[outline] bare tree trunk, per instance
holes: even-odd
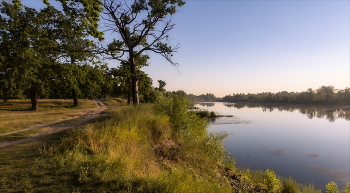
[[[72,89],[72,94],[74,102],[74,106],[78,106],[79,105],[78,100],[78,95],[75,89]]]
[[[32,86],[30,90],[31,102],[32,105],[31,110],[36,111],[38,111],[39,107],[38,109],[38,99],[37,88]]]

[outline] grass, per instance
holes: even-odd
[[[95,104],[88,100],[80,100],[80,107],[72,107],[72,101],[67,100],[55,99],[40,99],[39,102],[40,107],[38,112],[28,111],[31,105],[29,100],[11,100],[7,102],[0,102],[0,134],[4,134],[10,132],[19,131],[28,127],[38,124],[42,123],[51,122],[60,119],[68,118],[66,114],[69,113],[73,113],[81,111],[83,109],[94,108]]]
[[[277,176],[271,171],[256,171],[235,167],[234,159],[227,155],[222,144],[225,134],[208,134],[206,127],[208,121],[204,118],[200,118],[187,110],[187,103],[184,99],[177,97],[162,98],[159,103],[152,105],[144,104],[139,107],[128,106],[110,99],[106,102],[114,105],[110,115],[100,119],[96,122],[65,132],[58,134],[27,144],[23,144],[0,151],[0,192],[128,192],[132,193],[175,192],[211,192],[257,192],[256,190],[271,192],[293,192],[314,193],[319,192],[311,185],[300,185],[291,178],[283,179]]]
[[[0,142],[8,141],[7,142],[15,141],[27,138],[29,136],[34,134],[39,133],[42,131],[42,128],[35,128],[37,129],[33,129],[19,132],[7,135],[1,136],[0,137]]]

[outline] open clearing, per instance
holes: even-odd
[[[92,109],[87,109],[79,111],[72,113],[68,113],[64,115],[69,118],[62,118],[54,121],[33,125],[23,129],[11,131],[4,133],[0,134],[0,149],[2,149],[14,146],[18,144],[27,143],[31,141],[57,133],[67,130],[72,129],[78,126],[86,124],[93,121],[98,117],[106,113],[105,111],[109,108],[100,100],[93,100],[92,102],[96,104],[96,107]],[[19,114],[12,114],[8,116],[21,115]],[[38,112],[41,114],[45,114],[45,112]]]

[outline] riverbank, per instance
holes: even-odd
[[[163,98],[159,103],[152,105],[145,104],[138,107],[133,107],[112,101],[106,103],[113,106],[109,111],[110,115],[84,126],[24,145],[20,145],[6,149],[0,152],[0,182],[1,192],[45,192],[49,191],[66,192],[226,192],[318,192],[310,185],[303,186],[299,185],[291,179],[278,179],[273,171],[253,171],[236,168],[234,159],[227,155],[222,143],[226,134],[210,134],[207,130],[207,121],[188,111],[188,104],[185,99],[178,97]]]

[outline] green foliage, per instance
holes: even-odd
[[[194,111],[196,115],[202,118],[215,118],[220,116],[218,115],[213,111],[209,112],[208,110],[197,110],[195,111]]]
[[[185,99],[177,97],[161,98],[166,104],[158,103],[154,106],[142,105],[136,108],[130,107],[120,107],[120,111],[115,111],[111,117],[97,123],[91,124],[70,132],[70,135],[63,139],[62,143],[56,145],[45,153],[53,156],[58,176],[68,172],[73,181],[81,185],[70,184],[67,188],[71,191],[73,187],[79,191],[90,191],[137,192],[231,192],[228,184],[219,175],[221,163],[227,169],[234,169],[234,160],[226,154],[221,142],[225,135],[212,134],[208,135],[206,128],[206,121],[187,111],[188,103]]]
[[[350,184],[348,181],[346,184],[345,191],[344,189],[343,193],[350,193]]]
[[[2,75],[0,77],[0,87],[4,100],[11,98],[23,98],[29,90],[32,101],[32,108],[37,109],[37,97],[45,98],[58,91],[74,90],[79,93],[82,73],[76,73],[77,69],[76,65],[88,60],[92,63],[94,56],[89,52],[93,45],[91,35],[97,38],[101,38],[101,33],[98,32],[98,26],[99,14],[102,10],[101,1],[82,1],[76,2],[61,0],[63,10],[59,10],[52,6],[48,1],[44,1],[44,8],[40,9],[30,8],[22,5],[20,1],[11,1],[13,3],[1,2],[0,7],[1,11],[0,18],[0,56],[0,71]],[[71,66],[65,65],[70,61]],[[54,92],[51,88],[57,89]]]
[[[125,64],[121,64],[118,68],[113,68],[109,69],[108,74],[110,74],[112,78],[111,79],[113,86],[111,94],[112,95],[116,97],[129,98],[131,98],[131,90],[130,86],[131,82],[131,76],[129,66]],[[138,70],[137,75],[138,73],[138,82],[139,80],[138,88],[140,96],[140,101],[143,102],[152,102],[156,101],[155,96],[156,95],[158,95],[153,92],[152,83],[152,79],[146,73],[141,70]],[[139,59],[140,63],[137,64],[141,65],[145,65],[142,62],[143,59]]]
[[[300,191],[298,183],[291,177],[289,176],[288,178],[284,178],[283,181],[283,191],[281,192],[286,193],[301,193],[301,191]]]
[[[208,110],[198,110],[194,112],[197,113],[195,114],[202,118],[209,118],[211,114],[210,114]]]
[[[120,1],[104,0],[105,15],[106,13],[110,19],[106,19],[106,21],[117,37],[107,46],[106,50],[112,59],[120,61],[125,65],[127,65],[130,73],[130,85],[129,85],[134,105],[139,105],[138,82],[138,73],[141,67],[148,65],[147,61],[149,58],[148,54],[144,55],[142,54],[147,51],[153,52],[162,56],[173,65],[176,66],[178,65],[171,60],[173,54],[179,47],[173,47],[167,43],[169,31],[173,29],[174,25],[171,21],[171,15],[175,14],[178,6],[179,7],[185,4],[182,0],[137,0],[131,3]],[[159,87],[161,92],[163,92],[162,88]]]
[[[103,40],[103,32],[99,31],[99,28],[100,14],[103,10],[103,2],[100,0],[81,0],[77,1],[71,0],[56,0],[62,3],[61,4],[63,8],[64,13],[72,18],[75,18],[75,20],[79,20],[79,25],[83,27],[85,29],[87,29],[87,34],[89,34],[94,37],[100,39],[98,40]]]
[[[321,193],[321,190],[316,190],[314,184],[307,184],[309,185],[304,185],[302,188],[302,192],[305,193]]]
[[[278,193],[282,192],[281,182],[280,181],[277,177],[273,170],[266,170],[266,174],[264,182],[267,186],[269,192],[274,193]]]
[[[296,92],[290,92],[284,91],[276,93],[266,92],[255,94],[248,93],[248,94],[241,93],[239,94],[227,95],[223,97],[222,101],[233,102],[264,102],[287,103],[294,103],[317,104],[332,104],[349,105],[350,95],[350,88],[346,88],[342,90],[338,90],[338,92],[334,92],[337,90],[332,86],[321,86],[320,88],[314,91],[310,88],[306,91],[298,93]]]
[[[160,87],[156,88],[156,90],[160,90],[159,91],[164,93],[166,91],[164,87],[165,87],[166,83],[166,82],[162,80],[158,80],[159,86]]]
[[[213,111],[210,112],[210,117],[218,117],[218,115]]]
[[[326,189],[327,189],[326,193],[338,193],[338,188],[337,184],[333,181],[332,181],[326,185]]]
[[[191,102],[191,103],[206,102],[212,102],[217,100],[217,99],[214,94],[208,93],[207,94],[203,94],[196,96],[198,95],[188,94],[187,97]]]

